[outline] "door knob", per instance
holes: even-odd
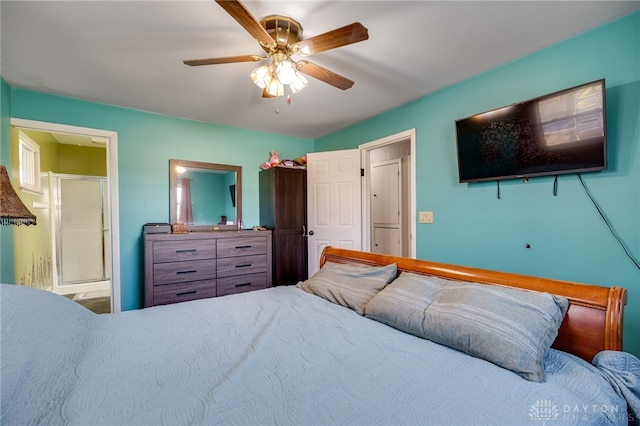
[[[310,230],[312,231],[309,231],[308,235],[313,236],[314,235],[314,231]]]

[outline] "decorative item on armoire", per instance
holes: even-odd
[[[12,186],[5,166],[0,166],[0,224],[5,225],[36,225],[36,216],[31,213],[18,196]]]
[[[278,166],[280,163],[279,156],[279,152],[274,151],[270,151],[270,158],[268,162],[263,162],[260,166],[262,170],[266,170],[270,168]]]

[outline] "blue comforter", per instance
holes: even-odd
[[[1,421],[2,425],[69,424],[85,425],[272,424],[310,425],[359,424],[467,424],[546,425],[627,424],[627,402],[594,366],[566,353],[550,350],[545,361],[546,383],[535,383],[485,361],[390,328],[292,286],[108,315],[96,315],[67,299],[43,291],[2,284],[0,288],[1,310]]]

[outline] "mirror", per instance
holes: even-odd
[[[186,223],[189,231],[205,231],[238,229],[238,220],[241,224],[242,212],[241,208],[242,198],[242,190],[241,167],[237,166],[170,159],[170,223]]]

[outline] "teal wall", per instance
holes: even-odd
[[[118,177],[120,238],[121,304],[123,310],[137,309],[143,306],[143,268],[141,235],[143,224],[150,222],[169,222],[169,159],[177,159],[237,165],[242,166],[243,178],[243,222],[248,226],[259,225],[258,192],[258,175],[260,163],[268,160],[270,150],[280,151],[282,158],[295,158],[313,150],[313,141],[304,139],[232,128],[62,97],[11,87],[10,92],[11,117],[114,131],[118,132]],[[8,144],[3,137],[2,150]]]
[[[199,172],[197,173],[186,173],[183,177],[189,178],[196,174],[198,176],[191,181],[190,185],[193,214],[193,224],[200,225],[209,225],[218,223],[222,215],[226,215],[228,207],[231,203],[228,186],[225,186],[225,175],[221,174],[207,173]],[[230,217],[227,219],[235,221],[235,217]]]
[[[640,272],[613,237],[589,200],[575,175],[560,176],[558,196],[552,194],[553,178],[533,178],[526,184],[520,180],[504,181],[501,185],[501,199],[497,199],[496,183],[462,184],[458,183],[454,122],[460,118],[601,78],[606,78],[608,148],[609,168],[604,172],[583,174],[583,179],[614,228],[637,260],[640,255],[640,13],[636,13],[457,84],[354,126],[316,140],[316,151],[353,148],[361,144],[412,128],[416,128],[417,210],[434,210],[434,224],[417,224],[417,257],[439,261],[604,285],[618,285],[628,289],[628,304],[625,314],[625,349],[640,356]]]

